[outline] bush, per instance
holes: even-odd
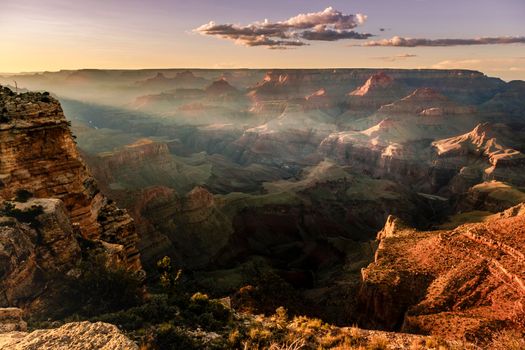
[[[139,305],[142,302],[143,290],[142,280],[134,274],[122,268],[114,269],[106,267],[103,259],[93,258],[80,263],[80,277],[65,276],[61,278],[61,289],[57,300],[61,300],[61,308],[57,310],[55,317],[65,317],[72,314],[77,314],[86,317],[90,317],[124,309]]]
[[[231,311],[219,302],[215,300],[210,300],[206,294],[199,293],[195,293],[190,299],[186,309],[183,312],[183,317],[191,322],[200,326],[206,330],[219,330],[225,327],[232,318]]]
[[[183,271],[179,269],[175,274],[171,262],[171,258],[165,255],[163,258],[157,261],[157,269],[160,275],[160,283],[162,287],[168,289],[168,292],[172,292],[178,283],[180,279]]]
[[[182,323],[177,316],[180,310],[176,305],[169,304],[167,296],[153,296],[146,303],[128,309],[93,317],[90,320],[94,322],[99,321],[115,324],[128,331],[132,331],[150,327],[159,324],[170,322],[179,324]]]
[[[156,329],[156,333],[154,337],[154,344],[158,350],[181,350],[202,349],[183,329],[178,328],[171,324],[162,324]]]

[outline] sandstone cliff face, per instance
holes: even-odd
[[[126,264],[131,270],[137,271],[141,269],[139,254],[135,244],[138,238],[133,226],[131,218],[123,211],[118,209],[98,190],[94,179],[79,156],[76,146],[59,102],[48,95],[35,93],[16,94],[3,87],[0,91],[0,108],[2,115],[0,126],[0,198],[7,200],[12,199],[18,190],[26,189],[39,198],[57,198],[64,202],[68,215],[73,223],[78,223],[83,237],[89,239],[101,239],[110,243],[121,244],[126,248]]]
[[[389,218],[384,229],[379,235],[380,242],[374,262],[362,271],[363,281],[360,293],[361,305],[366,314],[364,318],[377,326],[405,331],[439,335],[448,338],[481,339],[499,329],[525,329],[525,314],[524,305],[525,297],[523,245],[525,230],[525,218],[522,204],[500,214],[494,215],[482,223],[462,225],[452,231],[417,231],[399,223],[397,219]]]
[[[16,203],[11,210],[15,217],[8,216],[9,212],[0,217],[0,237],[1,241],[0,258],[0,264],[2,271],[0,283],[0,306],[17,306],[32,309],[41,308],[39,297],[47,293],[47,280],[49,275],[68,274],[81,259],[81,250],[75,235],[75,229],[71,224],[63,203],[57,199],[35,199],[24,203]],[[31,224],[23,224],[18,220],[31,221]]]
[[[47,94],[30,93],[16,94],[5,88],[0,88],[0,269],[0,306],[20,306],[27,311],[44,311],[51,303],[57,287],[52,281],[63,275],[74,276],[80,262],[90,254],[100,254],[105,260],[106,266],[113,268],[125,268],[133,272],[143,273],[137,246],[138,237],[131,217],[100,193],[93,178],[80,158],[72,135],[59,103]],[[89,242],[89,248],[82,248],[82,242]]]

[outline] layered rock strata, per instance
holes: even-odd
[[[521,204],[508,210],[492,216],[481,223],[466,224],[449,231],[418,231],[406,226],[393,216],[389,218],[384,228],[378,235],[379,245],[375,257],[375,261],[362,271],[363,283],[360,292],[361,305],[365,315],[364,322],[387,329],[437,335],[447,338],[483,339],[497,330],[508,329],[525,330],[525,274],[525,264],[523,238],[525,234],[525,207]]]
[[[132,220],[126,212],[119,209],[99,191],[95,181],[80,157],[72,134],[59,102],[47,94],[33,93],[16,94],[6,88],[0,88],[0,109],[1,113],[0,134],[0,198],[7,200],[13,199],[19,191],[24,190],[39,198],[56,198],[61,200],[72,223],[78,224],[82,235],[85,239],[103,240],[109,243],[122,245],[126,252],[125,264],[129,269],[137,271],[141,268],[139,253],[135,245],[138,239]]]

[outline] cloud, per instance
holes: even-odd
[[[390,56],[386,56],[372,57],[372,59],[375,59],[379,60],[392,62],[400,60],[405,60],[405,59],[417,57],[417,55],[413,54],[399,54],[401,55]]]
[[[395,36],[390,39],[386,39],[374,41],[368,41],[361,45],[370,47],[377,46],[411,47],[424,46],[438,47],[447,46],[485,45],[504,44],[525,43],[525,37],[521,36],[515,37],[510,36],[496,37],[485,37],[469,39],[434,39],[412,38],[406,38]]]
[[[367,39],[373,35],[366,33],[360,33],[353,31],[341,31],[326,29],[327,30],[313,31],[305,31],[301,33],[301,38],[307,40],[330,41],[334,41],[344,39]]]
[[[212,21],[193,30],[202,35],[214,36],[223,39],[231,40],[240,45],[249,46],[264,46],[270,48],[284,48],[308,45],[305,41],[333,41],[345,39],[369,39],[372,34],[360,33],[352,30],[366,21],[367,16],[362,14],[346,14],[329,7],[319,12],[300,14],[284,21],[272,22],[265,20],[261,22],[255,22],[244,26],[236,24],[218,24]]]
[[[429,67],[429,68],[440,69],[465,69],[480,70],[486,72],[518,72],[525,71],[525,62],[518,57],[514,58],[497,58],[475,59],[469,59],[447,60],[441,61]]]

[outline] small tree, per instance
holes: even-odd
[[[182,270],[180,269],[175,273],[173,273],[173,268],[171,262],[171,257],[165,256],[157,262],[157,268],[160,274],[160,284],[165,288],[171,291],[175,288],[179,281],[182,275]]]

